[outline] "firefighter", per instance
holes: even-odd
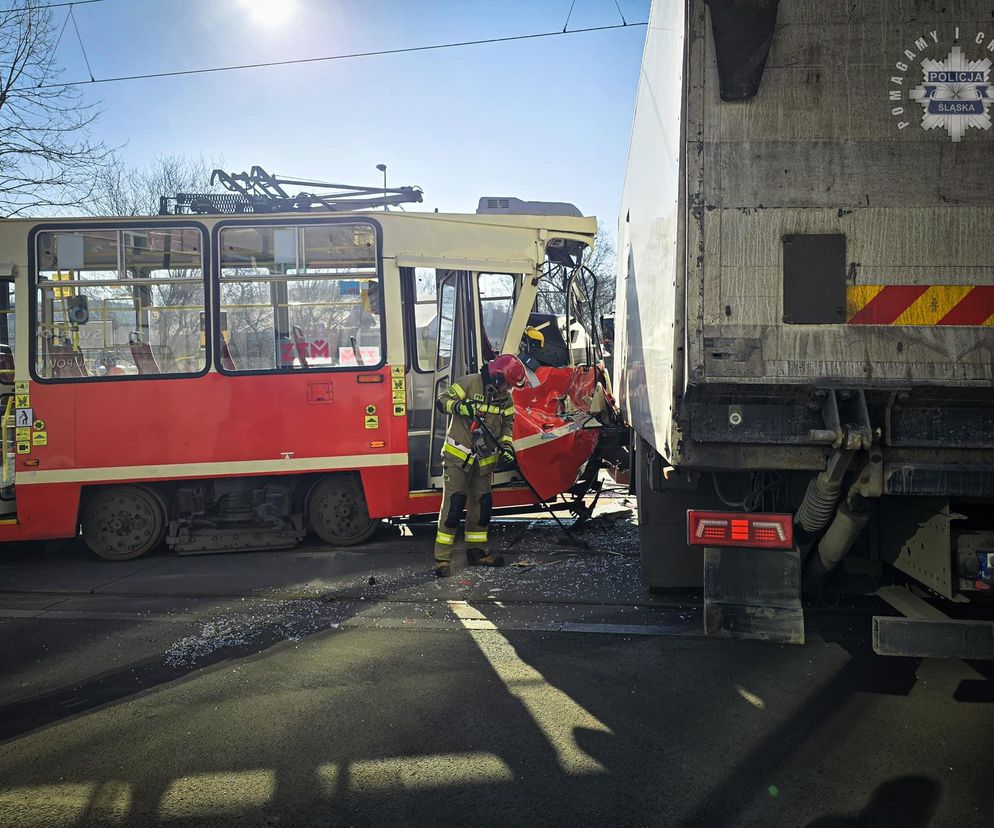
[[[442,392],[436,402],[437,409],[449,416],[450,420],[443,449],[443,496],[434,551],[436,576],[445,577],[451,574],[452,550],[459,525],[465,511],[465,536],[468,565],[501,566],[504,558],[487,552],[488,530],[492,507],[491,482],[498,458],[513,464],[514,458],[512,431],[514,408],[509,389],[525,387],[527,377],[525,369],[518,357],[503,353],[485,365],[481,372],[462,377]]]

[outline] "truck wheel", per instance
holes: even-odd
[[[325,476],[313,486],[308,496],[307,517],[310,527],[322,541],[335,545],[354,545],[364,542],[374,535],[381,521],[370,517],[361,484],[356,476],[349,474]]]
[[[166,521],[165,512],[162,502],[152,491],[140,486],[114,486],[98,490],[86,499],[81,515],[82,537],[89,550],[106,560],[123,561],[141,557],[159,545],[163,538]]]

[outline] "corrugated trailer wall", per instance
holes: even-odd
[[[994,53],[994,20],[989,2],[911,2],[907,0],[781,0],[766,68],[756,97],[744,102],[721,101],[711,17],[720,14],[697,0],[691,3],[687,141],[688,181],[688,294],[689,383],[844,383],[876,387],[897,385],[990,386],[994,356],[994,134],[990,129],[989,72]],[[955,107],[942,99],[968,102]]]

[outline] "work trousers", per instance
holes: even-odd
[[[451,561],[458,528],[465,511],[465,539],[468,547],[486,549],[488,541],[488,530],[492,508],[491,489],[494,463],[480,469],[478,462],[464,467],[457,459],[445,457],[443,461],[443,494],[434,551],[435,561]]]

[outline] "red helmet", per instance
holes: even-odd
[[[516,356],[509,354],[500,354],[488,363],[488,373],[492,381],[497,384],[515,388],[524,388],[528,382],[525,366]]]

